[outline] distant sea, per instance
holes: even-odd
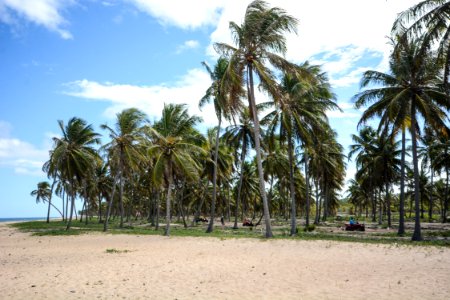
[[[27,218],[0,218],[0,223],[3,222],[12,222],[29,221],[40,220],[44,220],[47,218],[43,217],[31,217]]]

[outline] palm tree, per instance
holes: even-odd
[[[194,181],[198,181],[200,167],[195,158],[205,154],[204,150],[195,143],[200,141],[200,134],[192,127],[201,119],[194,116],[190,117],[184,105],[176,105],[170,104],[163,107],[162,118],[151,127],[147,127],[148,134],[151,136],[151,143],[148,148],[148,155],[155,160],[152,178],[156,185],[163,186],[167,190],[166,203],[166,222],[165,235],[170,236],[170,216],[172,196],[172,191],[175,187],[174,182],[175,176],[184,177],[189,180]]]
[[[144,113],[139,110],[134,108],[124,110],[116,115],[117,119],[115,130],[104,123],[101,128],[108,131],[111,141],[102,147],[107,151],[109,161],[108,163],[112,174],[114,174],[114,182],[112,188],[111,196],[104,224],[104,232],[108,229],[109,218],[114,199],[115,191],[117,183],[119,183],[120,226],[123,227],[124,210],[122,196],[123,198],[124,178],[130,176],[131,170],[138,168],[139,162],[144,159],[140,151],[138,144],[140,137],[140,129],[144,122],[146,117]]]
[[[430,148],[430,152],[435,152],[436,156],[432,168],[442,171],[443,169],[445,176],[445,182],[444,198],[441,217],[443,223],[447,222],[447,214],[449,198],[449,188],[450,166],[450,129],[446,127],[445,134],[440,135],[435,139],[433,144]]]
[[[366,90],[354,96],[355,106],[359,108],[375,101],[363,114],[360,121],[362,123],[375,116],[381,116],[380,127],[392,124],[393,128],[404,128],[408,123],[412,141],[412,153],[414,170],[415,208],[416,215],[414,232],[411,240],[416,241],[421,240],[419,198],[420,193],[417,151],[418,113],[425,122],[438,131],[445,127],[444,119],[446,115],[445,110],[450,109],[450,101],[440,87],[441,80],[439,76],[440,69],[430,52],[426,53],[421,52],[418,41],[410,43],[404,39],[400,39],[397,46],[399,50],[395,52],[390,62],[391,75],[376,71],[366,71],[361,82],[361,87],[366,87],[371,84],[381,85],[382,86]],[[404,145],[401,151],[405,151]]]
[[[87,125],[86,121],[76,117],[72,117],[66,126],[63,121],[57,121],[62,133],[62,137],[53,137],[54,147],[50,152],[50,156],[48,173],[51,174],[59,173],[61,179],[69,183],[69,191],[71,203],[70,214],[66,230],[70,228],[72,219],[77,191],[77,187],[81,185],[87,173],[92,171],[98,157],[97,151],[92,147],[100,143],[99,135],[93,130],[92,125]]]
[[[232,148],[235,149],[235,162],[240,161],[239,173],[240,171],[237,194],[235,206],[235,217],[233,229],[238,229],[237,221],[238,219],[238,210],[241,203],[241,194],[243,178],[244,175],[243,170],[245,160],[249,151],[250,147],[254,147],[255,143],[254,136],[255,138],[253,122],[251,120],[250,113],[248,109],[244,109],[241,114],[239,118],[239,123],[227,127],[225,133],[223,137]],[[237,149],[241,149],[240,156]],[[238,160],[239,155],[240,157]]]
[[[265,237],[273,237],[271,228],[269,208],[266,195],[262,165],[260,138],[260,126],[256,108],[254,85],[254,74],[258,77],[262,85],[275,99],[277,92],[275,78],[274,74],[267,65],[268,62],[277,69],[281,70],[285,70],[292,67],[290,63],[275,53],[280,53],[284,55],[286,52],[286,39],[283,34],[286,32],[296,32],[297,20],[289,15],[283,10],[277,7],[269,8],[266,2],[259,0],[255,0],[248,5],[242,26],[230,21],[230,28],[237,47],[232,46],[224,43],[216,43],[215,47],[218,52],[225,55],[229,55],[230,59],[230,64],[226,75],[229,79],[229,82],[245,82],[247,89],[250,112],[253,118],[255,135],[255,148],[260,184],[259,182],[261,196],[263,204],[266,229]],[[244,81],[245,73],[247,77]]]
[[[328,217],[338,207],[338,191],[342,189],[345,177],[345,166],[343,150],[342,145],[337,142],[337,133],[328,126],[325,126],[322,131],[316,133],[313,137],[314,149],[310,148],[311,153],[310,162],[310,166],[312,177],[314,177],[319,188],[320,188],[323,200],[323,214],[322,218],[325,222]],[[317,208],[320,212],[320,207]],[[318,222],[317,217],[315,222]]]
[[[421,38],[421,54],[425,53],[436,43],[438,44],[437,59],[443,62],[444,66],[444,76],[443,80],[448,96],[448,81],[450,70],[450,2],[446,0],[423,0],[414,6],[400,13],[393,25],[392,32],[401,34],[404,39],[410,40],[419,37]],[[405,29],[404,22],[409,23],[413,21],[411,25]]]
[[[217,193],[217,166],[219,147],[219,139],[221,128],[222,119],[223,115],[227,119],[236,114],[237,110],[240,106],[239,99],[241,95],[233,95],[232,97],[228,97],[229,92],[224,88],[230,86],[224,81],[229,62],[225,57],[220,57],[217,62],[213,72],[206,62],[202,62],[211,77],[212,83],[199,103],[200,108],[203,106],[213,98],[214,107],[218,121],[218,128],[216,132],[214,157],[213,158],[214,162],[213,181],[212,179],[213,187],[210,221],[206,232],[209,233],[213,231],[215,213],[215,209]],[[230,100],[238,101],[237,103],[230,103]],[[234,90],[234,92],[238,92],[242,95],[242,91]],[[242,87],[239,84],[238,87]]]
[[[61,211],[51,203],[52,193],[52,189],[51,191],[50,184],[46,181],[42,181],[44,182],[39,182],[37,185],[37,189],[32,191],[30,194],[31,196],[36,197],[36,203],[39,203],[40,201],[44,202],[47,201],[48,203],[47,223],[49,223],[49,220],[50,206],[52,206],[62,215]]]
[[[290,168],[289,172],[290,176],[291,216],[291,235],[296,235],[296,224],[295,190],[294,181],[294,156],[295,140],[300,141],[304,148],[308,145],[312,145],[311,138],[315,132],[321,131],[328,121],[325,110],[339,108],[332,100],[334,96],[331,92],[325,76],[320,73],[320,68],[316,66],[311,66],[307,63],[297,67],[296,74],[289,73],[285,73],[282,79],[280,87],[280,93],[281,97],[273,102],[264,105],[272,105],[275,109],[271,112],[263,119],[262,123],[268,123],[269,126],[268,131],[270,135],[274,134],[275,130],[278,130],[282,141],[287,140],[288,152]],[[308,182],[307,161],[308,162],[307,152],[305,152],[305,173]],[[306,185],[306,191],[307,207],[309,204],[308,183]],[[309,224],[309,220],[307,215],[307,227]]]
[[[216,184],[220,187],[224,183],[230,180],[232,175],[233,170],[234,156],[231,149],[226,145],[225,140],[219,137],[219,144],[216,140],[218,127],[207,129],[206,140],[202,147],[207,155],[207,158],[202,161],[202,166],[203,170],[201,176],[202,178],[206,177],[210,183],[216,180]],[[212,194],[211,208],[211,212],[216,212],[216,208],[214,196],[214,191]],[[215,163],[216,157],[216,148],[217,150],[217,160]],[[207,233],[212,232],[207,229]],[[222,190],[219,194],[223,195]],[[215,217],[212,214],[211,217]]]

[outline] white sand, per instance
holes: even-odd
[[[0,299],[353,299],[450,299],[450,248],[393,246],[323,241],[307,241],[195,238],[90,234],[81,236],[45,237],[31,236],[1,224],[0,229]],[[125,250],[129,252],[107,253],[106,249]]]

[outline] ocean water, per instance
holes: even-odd
[[[44,220],[47,218],[43,217],[30,217],[26,218],[0,218],[0,223],[3,222],[12,222],[29,221],[40,220]]]

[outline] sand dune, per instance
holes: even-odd
[[[259,240],[239,239],[194,238],[90,234],[78,236],[49,237],[35,237],[0,224],[0,299],[450,299],[450,248],[392,246],[322,241]]]

